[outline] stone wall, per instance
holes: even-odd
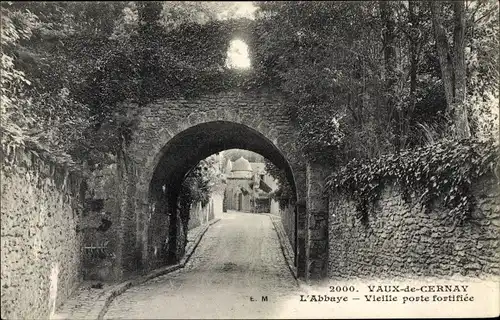
[[[461,225],[456,225],[447,220],[450,216],[449,210],[445,210],[436,203],[435,209],[428,213],[418,204],[405,204],[400,193],[396,187],[386,188],[376,210],[370,214],[366,222],[362,222],[355,217],[354,205],[342,199],[330,198],[329,205],[329,277],[333,278],[419,276],[434,276],[443,277],[455,275],[474,276],[500,274],[499,264],[500,258],[499,242],[500,208],[500,194],[497,182],[493,179],[485,179],[475,185],[475,194],[478,200],[478,206],[471,219],[467,220]]]
[[[196,203],[191,205],[190,215],[188,225],[188,230],[190,230],[208,222],[214,219],[214,201],[211,197],[209,201],[204,207],[201,202]]]
[[[84,192],[83,179],[75,173],[34,151],[12,144],[2,143],[1,190],[1,240],[2,244],[1,257],[1,318],[6,319],[36,319],[49,318],[55,310],[77,287],[81,278],[81,233],[77,232],[77,226],[81,215]]]
[[[315,163],[307,163],[307,197],[306,210],[307,214],[305,223],[306,225],[306,259],[307,263],[306,276],[306,280],[319,280],[327,277],[328,265],[328,199],[323,192],[325,179],[328,173],[328,169],[323,165]]]
[[[223,215],[223,200],[224,196],[222,192],[215,192],[212,196],[213,202],[213,206],[214,218],[221,218]]]

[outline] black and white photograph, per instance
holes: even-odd
[[[1,39],[0,125],[1,141],[1,319],[89,319],[280,319],[495,318],[500,316],[500,114],[499,96],[500,12],[497,0],[413,1],[378,1],[0,1]]]

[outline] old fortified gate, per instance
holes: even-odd
[[[274,95],[263,93],[226,92],[219,94],[203,96],[194,99],[158,100],[138,110],[136,128],[132,135],[132,139],[126,150],[124,160],[119,163],[119,191],[116,198],[114,220],[119,219],[119,227],[115,225],[116,238],[113,244],[116,257],[114,271],[115,277],[121,277],[122,272],[132,272],[139,269],[148,270],[177,261],[182,256],[186,237],[177,206],[179,188],[186,174],[201,160],[212,154],[231,148],[247,149],[261,154],[285,171],[297,197],[292,200],[282,216],[287,234],[295,250],[295,260],[298,276],[304,279],[316,279],[326,277],[327,262],[327,201],[320,196],[325,171],[303,159],[296,144],[298,131],[287,115],[287,106]]]

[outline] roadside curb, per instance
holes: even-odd
[[[301,290],[306,291],[310,289],[310,284],[303,280],[298,277],[297,270],[294,264],[294,253],[289,242],[288,237],[285,232],[285,231],[281,222],[281,218],[278,216],[270,214],[267,214],[271,220],[278,236],[279,243],[286,262],[292,274],[296,281],[298,286]]]
[[[193,254],[204,235],[208,231],[209,227],[221,220],[219,219],[214,219],[205,226],[205,227],[194,240],[192,246],[186,250],[186,252],[184,256],[178,264],[170,266],[159,268],[150,272],[146,275],[140,277],[136,279],[126,281],[121,284],[117,285],[115,288],[98,300],[98,306],[102,303],[102,307],[94,309],[100,309],[96,319],[103,319],[103,318],[107,311],[109,306],[114,299],[115,298],[120,295],[132,286],[136,286],[154,278],[164,275],[183,268]]]
[[[281,223],[281,217],[270,214],[267,214],[271,221],[278,237],[279,244],[286,263],[292,275],[299,286],[301,286],[302,281],[298,279],[297,272],[296,268],[295,268],[293,259],[294,255],[283,227]]]

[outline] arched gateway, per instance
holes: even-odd
[[[288,115],[286,106],[278,96],[265,93],[226,92],[191,99],[159,100],[139,109],[137,117],[137,125],[127,149],[127,159],[131,160],[125,184],[127,199],[122,201],[122,231],[121,266],[124,270],[151,269],[177,261],[184,247],[181,221],[177,207],[178,194],[185,175],[201,160],[212,154],[228,149],[238,148],[254,151],[264,156],[286,172],[287,177],[295,192],[295,196],[286,212],[295,216],[286,218],[294,223],[285,226],[290,241],[295,247],[295,263],[299,276],[303,278],[323,277],[326,269],[327,209],[321,195],[321,176],[314,176],[314,166],[305,162],[297,146],[297,130]],[[322,239],[316,239],[319,234]]]

